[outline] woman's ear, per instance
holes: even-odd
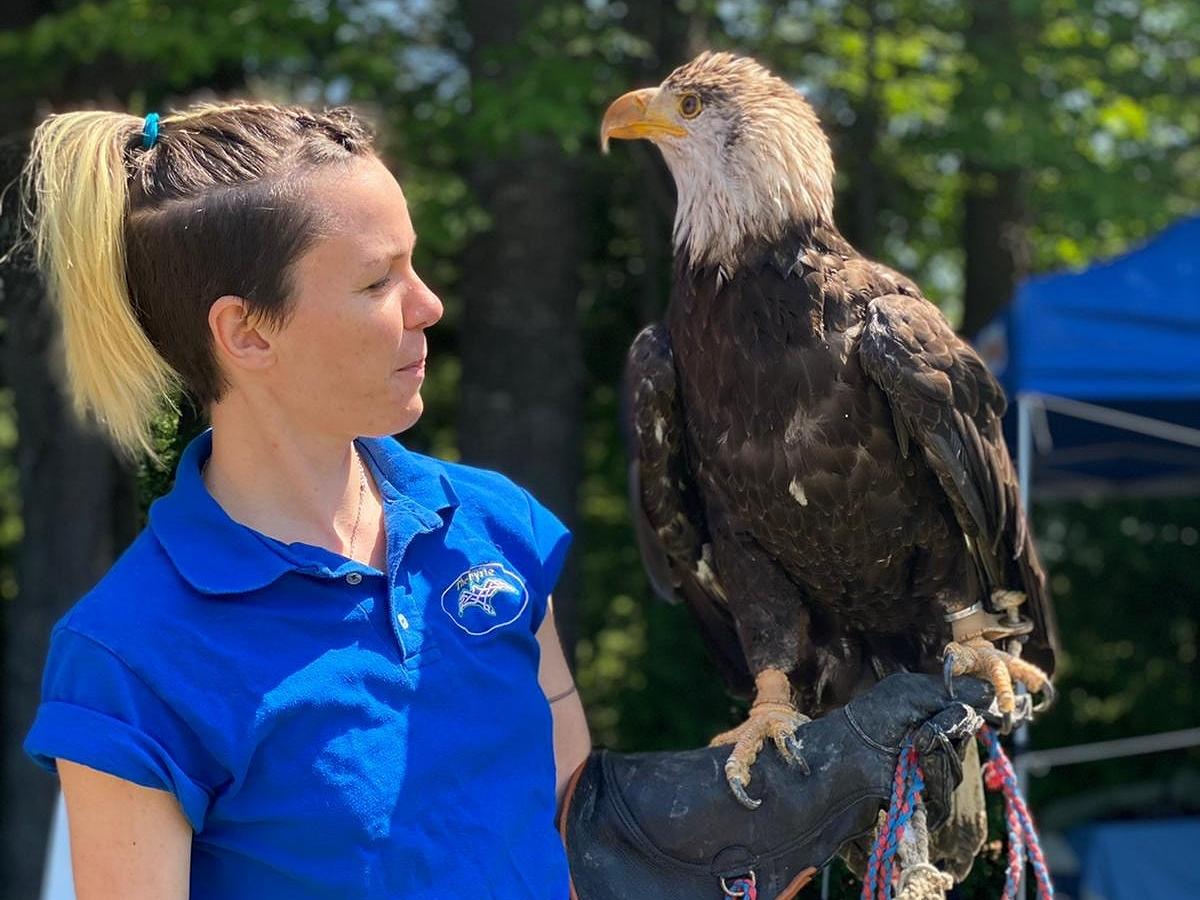
[[[211,305],[208,316],[208,322],[218,357],[230,367],[259,371],[268,368],[275,360],[275,350],[268,336],[261,328],[261,324],[251,316],[245,299],[234,295],[223,295]]]

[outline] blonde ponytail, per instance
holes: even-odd
[[[79,111],[50,116],[34,132],[31,155],[22,179],[31,241],[50,294],[61,312],[67,381],[77,412],[100,420],[119,449],[131,457],[142,451],[155,458],[150,432],[151,420],[172,401],[181,379],[152,345],[134,313],[126,281],[125,228],[128,200],[125,148],[140,130],[143,120],[129,115],[100,111]]]

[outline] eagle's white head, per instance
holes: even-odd
[[[790,226],[804,222],[832,225],[834,167],[829,143],[812,108],[794,88],[752,59],[731,54],[706,52],[672,72],[659,87],[632,91],[612,102],[601,125],[601,146],[606,150],[610,138],[648,138],[660,148],[676,182],[678,199],[674,230],[675,252],[685,254],[691,266],[719,264],[731,272],[737,268],[737,251],[750,239],[771,241]]]

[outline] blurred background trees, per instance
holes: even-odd
[[[677,0],[661,3],[452,0],[93,0],[6,0],[0,20],[0,188],[16,177],[32,126],[49,111],[96,105],[143,114],[202,96],[253,95],[312,104],[354,103],[377,123],[383,150],[405,187],[420,238],[416,266],[446,302],[446,318],[432,331],[426,415],[404,439],[416,449],[501,469],[531,489],[576,529],[576,549],[556,599],[596,741],[625,750],[694,746],[737,719],[682,612],[651,600],[629,528],[618,396],[624,352],[637,329],[663,312],[669,275],[673,185],[653,148],[637,142],[602,158],[595,143],[606,102],[629,88],[653,84],[702,48],[729,48],[754,55],[805,91],[820,112],[839,163],[837,219],[859,248],[914,276],[967,335],[989,320],[1024,274],[1077,265],[1126,248],[1200,205],[1200,8],[1189,0]],[[10,897],[35,897],[52,786],[19,752],[34,707],[50,624],[99,576],[140,525],[147,503],[169,485],[169,473],[120,466],[96,438],[71,420],[56,382],[52,318],[21,256],[0,270],[0,600],[4,678],[0,880]],[[1033,733],[1035,745],[1046,746],[1180,727],[1200,721],[1197,667],[1200,503],[1182,500],[1043,505],[1034,511],[1066,641],[1062,703]],[[1088,768],[1092,785],[1155,778],[1166,757]],[[1069,771],[1034,782],[1035,809],[1073,792]],[[200,424],[163,422],[163,445],[176,449]],[[4,194],[0,254],[13,236],[14,190]],[[1170,769],[1200,759],[1176,753]]]

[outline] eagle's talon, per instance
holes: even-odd
[[[750,797],[745,789],[748,782],[739,772],[730,771],[739,767],[730,765],[737,761],[732,758],[725,764],[726,777],[730,787],[738,802],[748,809],[753,810],[761,806],[762,800]]]
[[[956,657],[947,647],[944,657],[943,670],[944,685],[950,699],[956,699],[956,695],[953,680]]]
[[[780,669],[766,668],[756,676],[756,695],[746,720],[735,728],[717,735],[709,741],[709,746],[733,745],[725,764],[725,775],[732,791],[742,805],[750,809],[757,808],[760,802],[748,796],[745,790],[751,779],[751,769],[767,738],[771,739],[779,753],[790,766],[798,764],[805,773],[809,771],[794,737],[795,730],[810,720],[796,709],[791,700],[791,691],[787,674]]]
[[[1057,697],[1057,691],[1048,679],[1042,686],[1041,691],[1043,699],[1032,707],[1032,713],[1036,715],[1044,712],[1050,709],[1056,701]]]
[[[975,637],[959,642],[949,642],[943,652],[943,672],[955,675],[976,675],[990,681],[996,690],[996,706],[1004,721],[1004,729],[1010,729],[1014,724],[1030,719],[1033,709],[1027,697],[1018,713],[1018,698],[1014,688],[1014,680],[1024,685],[1032,692],[1044,691],[1049,684],[1049,678],[1041,669],[1016,655],[1001,650],[983,637]]]

